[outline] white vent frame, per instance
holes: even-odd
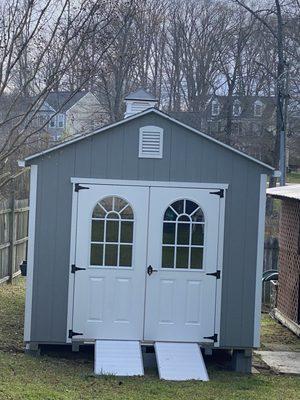
[[[139,133],[139,158],[162,158],[163,156],[163,129],[160,127],[156,126],[152,126],[148,125],[150,126],[144,126],[140,128]],[[153,151],[148,150],[145,150],[144,144],[144,140],[147,134],[150,136],[154,136],[158,137],[153,139],[156,143],[153,144]],[[157,149],[155,149],[155,146],[157,146]]]

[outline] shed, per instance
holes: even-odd
[[[276,318],[296,334],[300,337],[300,184],[271,188],[267,190],[267,194],[273,197],[281,200],[281,206],[279,228],[279,271],[278,280],[277,303],[274,312]]]
[[[25,164],[31,167],[30,218],[25,330],[25,342],[28,350],[38,349],[43,344],[79,344],[101,341],[129,342],[144,346],[154,346],[159,352],[163,344],[177,344],[199,344],[207,353],[214,349],[232,349],[237,370],[249,371],[251,366],[251,349],[259,346],[265,203],[267,175],[272,173],[271,167],[188,126],[152,107],[154,97],[142,99],[139,91],[139,98],[129,96],[129,117],[86,135],[74,138],[53,148],[27,158]],[[133,114],[135,108],[140,112]]]

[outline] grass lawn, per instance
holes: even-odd
[[[300,173],[298,172],[292,172],[287,174],[287,182],[290,183],[299,184],[300,182]]]
[[[24,301],[24,280],[20,277],[12,286],[6,285],[0,286],[0,399],[44,400],[69,399],[75,400],[94,399],[113,400],[117,399],[128,400],[166,399],[191,400],[213,400],[284,399],[295,400],[300,398],[300,378],[273,374],[265,368],[260,368],[260,373],[249,376],[237,374],[223,369],[221,365],[214,362],[209,365],[210,382],[205,383],[192,381],[188,382],[167,382],[159,381],[155,371],[147,372],[146,376],[142,378],[93,377],[93,369],[92,358],[78,355],[74,358],[70,353],[60,353],[34,358],[24,354],[22,341]],[[263,320],[263,340],[270,343],[274,343],[272,332],[275,331],[275,341],[283,341],[286,345],[293,346],[297,340],[279,324],[264,315]]]

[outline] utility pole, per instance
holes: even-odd
[[[280,186],[285,186],[286,182],[286,169],[287,165],[286,160],[286,154],[287,150],[286,141],[288,122],[288,114],[289,92],[290,68],[289,63],[285,62],[285,71],[284,75],[285,75],[284,89],[281,94],[282,98],[281,107],[281,116],[282,120],[280,133],[279,160],[279,168],[281,173],[280,180]]]

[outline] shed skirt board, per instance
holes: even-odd
[[[78,191],[75,251],[75,266],[80,269],[75,272],[72,331],[81,334],[73,339],[87,340],[91,339],[188,342],[212,342],[211,338],[215,333],[215,317],[217,280],[215,274],[218,269],[218,250],[220,197],[215,190],[188,188],[128,186],[80,184],[86,188]],[[129,204],[133,212],[133,236],[127,240],[132,240],[132,265],[120,266],[120,252],[116,264],[106,264],[106,256],[101,254],[112,245],[112,239],[106,234],[110,228],[106,225],[100,239],[95,240],[91,233],[94,228],[93,210],[98,202],[113,196]],[[92,260],[91,249],[92,245],[101,246],[99,265]],[[124,244],[122,222],[119,226],[118,240],[119,250]],[[108,225],[112,214],[96,219]],[[169,206],[175,202],[180,202],[178,212],[174,213]],[[166,262],[164,255],[166,246],[169,253]],[[196,218],[195,209],[203,216]],[[172,217],[167,216],[166,210],[171,210]],[[196,231],[198,236],[193,236]]]
[[[100,375],[132,376],[139,376],[144,375],[144,370],[140,343],[137,341],[124,341],[102,340],[96,340],[95,345],[95,349],[94,370],[95,374]]]
[[[195,380],[208,381],[209,379],[206,368],[199,345],[196,343],[178,343],[156,342],[155,345],[155,350],[159,374],[160,379],[169,380],[176,380],[180,381],[189,380]]]

